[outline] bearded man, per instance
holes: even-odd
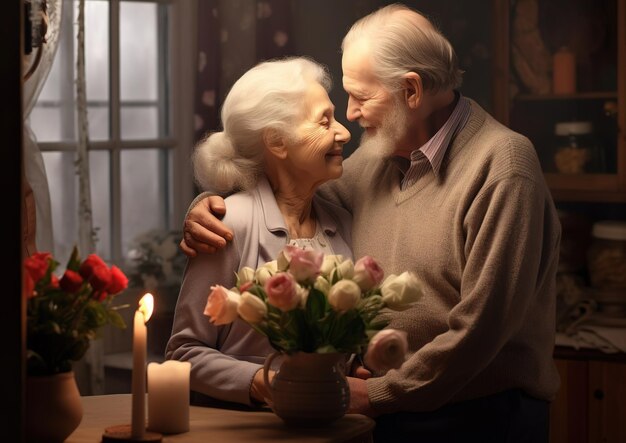
[[[388,313],[389,327],[408,332],[409,356],[400,369],[374,375],[361,367],[350,380],[351,411],[376,417],[375,441],[458,442],[520,441],[537,442],[548,440],[549,404],[558,389],[559,379],[552,358],[555,328],[555,280],[561,231],[557,213],[530,140],[500,124],[472,100],[458,93],[462,75],[452,45],[433,24],[417,11],[397,4],[384,7],[354,23],[342,43],[343,86],[349,97],[346,117],[365,128],[360,148],[345,161],[343,177],[320,188],[321,195],[347,209],[353,216],[352,238],[355,259],[368,254],[376,259],[387,273],[415,272],[422,279],[425,296],[408,311]],[[188,255],[215,250],[233,237],[228,228],[208,212],[224,212],[220,198],[201,195],[188,215],[181,247]]]

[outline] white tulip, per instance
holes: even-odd
[[[383,301],[388,308],[399,311],[409,308],[411,304],[419,300],[423,296],[422,286],[416,275],[410,272],[406,271],[398,276],[392,274],[386,279],[381,286],[381,293]]]
[[[344,257],[341,255],[326,255],[322,263],[320,270],[322,275],[329,276],[334,268],[340,264],[344,261]]]
[[[251,282],[254,280],[255,276],[255,270],[247,266],[240,269],[237,274],[238,281],[240,285],[246,283]]]
[[[241,296],[239,304],[237,308],[237,312],[242,319],[251,324],[258,324],[267,316],[267,306],[260,298],[249,292],[245,291]]]
[[[328,300],[331,306],[337,311],[342,312],[355,308],[359,302],[361,297],[361,290],[355,282],[350,280],[340,280],[331,287],[328,296]]]

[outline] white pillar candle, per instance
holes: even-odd
[[[148,366],[148,426],[149,430],[166,434],[189,432],[190,375],[191,363],[172,360],[168,360],[160,364],[151,362]]]
[[[139,303],[139,308],[135,311],[133,326],[133,358],[132,381],[132,408],[131,437],[137,439],[143,438],[145,434],[146,423],[145,416],[146,369],[147,349],[147,330],[146,323],[152,314],[153,308],[153,297],[149,292],[142,297]]]

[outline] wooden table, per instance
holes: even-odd
[[[325,427],[317,428],[288,428],[281,419],[271,412],[261,411],[241,411],[208,407],[190,406],[190,432],[173,435],[163,435],[163,442],[274,442],[278,441],[282,443],[295,442],[337,443],[342,442],[360,443],[372,441],[372,431],[376,422],[366,416],[355,414],[349,414]],[[105,428],[116,425],[130,423],[131,415],[131,394],[118,394],[116,395],[90,396],[82,397],[84,412],[81,424],[66,441],[66,443],[92,443],[100,441]]]

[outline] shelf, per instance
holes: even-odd
[[[609,91],[605,92],[589,92],[570,94],[519,94],[514,97],[514,100],[519,101],[544,101],[567,100],[601,100],[612,99],[617,100],[618,95],[616,91]]]
[[[579,201],[602,202],[626,202],[626,192],[620,191],[619,176],[615,174],[568,174],[544,173],[545,177],[554,199],[560,201]]]

